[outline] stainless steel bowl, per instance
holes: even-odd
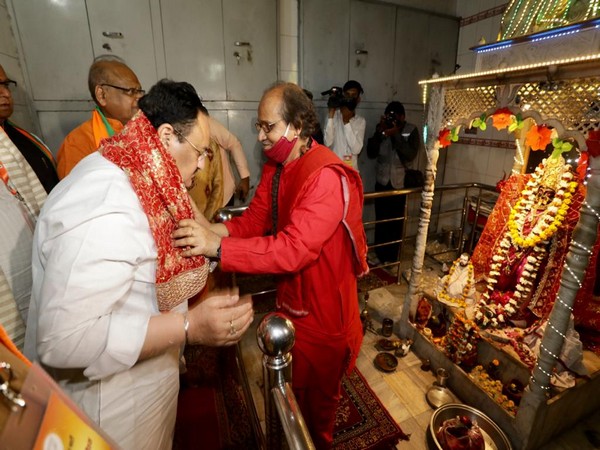
[[[450,403],[441,406],[432,413],[429,427],[428,440],[431,450],[443,450],[436,436],[436,432],[442,425],[444,421],[460,416],[468,416],[472,421],[476,421],[482,432],[485,442],[485,450],[512,450],[512,447],[506,435],[493,421],[480,411],[467,405],[455,403]]]

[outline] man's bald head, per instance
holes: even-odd
[[[130,72],[137,81],[137,77],[135,74],[120,58],[112,57],[97,58],[90,67],[88,75],[88,86],[92,99],[97,102],[95,91],[96,86],[106,83],[112,84],[119,75],[120,72]]]
[[[105,115],[106,117],[118,120],[124,124],[131,119],[138,109],[137,105],[137,101],[143,93],[138,79],[136,75],[122,60],[113,57],[109,58],[97,59],[90,67],[88,78],[88,86],[92,98]],[[135,93],[131,93],[132,89]]]

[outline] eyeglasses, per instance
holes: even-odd
[[[204,151],[201,150],[196,146],[186,137],[178,130],[174,129],[175,133],[186,141],[198,154],[198,159],[202,158],[207,157],[212,160],[212,150],[209,148],[205,148]]]
[[[108,86],[118,90],[122,91],[127,95],[131,97],[141,96],[145,95],[145,90],[136,88],[126,88],[106,83],[104,83],[100,85],[103,86]]]
[[[285,119],[280,119],[276,121],[271,123],[264,121],[257,121],[255,124],[255,128],[259,133],[261,129],[263,130],[265,134],[269,134],[272,130],[276,124],[284,120]]]
[[[7,80],[0,81],[0,86],[4,86],[7,89],[16,88],[17,86],[17,82],[13,80],[9,79],[5,79]]]

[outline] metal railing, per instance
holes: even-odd
[[[487,216],[487,212],[483,210],[483,192],[496,192],[493,186],[477,183],[464,183],[436,187],[436,201],[432,215],[429,236],[438,236],[443,233],[442,224],[458,224],[452,227],[458,232],[457,237],[443,252],[458,251],[472,251],[476,243],[479,220]],[[397,267],[397,283],[401,282],[402,277],[400,266],[405,256],[407,244],[415,240],[420,210],[419,206],[420,202],[421,188],[365,193],[364,198],[365,207],[381,198],[404,195],[406,198],[404,210],[398,216],[383,220],[364,221],[363,224],[368,234],[378,223],[396,222],[402,225],[401,239],[369,244],[369,251],[382,247],[398,244],[399,248],[397,257],[395,261],[373,265],[372,268],[392,268]],[[462,193],[462,198],[461,202],[444,202],[444,194]],[[457,207],[455,203],[460,203]]]
[[[262,320],[257,329],[257,336],[258,344],[263,354],[263,372],[266,432],[266,444],[268,449],[277,449],[288,448],[294,450],[310,450],[315,448],[297,403],[291,387],[291,368],[292,360],[290,352],[294,344],[295,338],[295,331],[292,322],[280,313],[269,313]]]

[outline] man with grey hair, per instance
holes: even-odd
[[[39,138],[28,131],[18,126],[10,120],[14,110],[14,104],[13,93],[17,88],[17,82],[9,78],[3,67],[0,64],[0,133],[4,132],[10,141],[10,145],[17,149],[25,159],[27,166],[33,169],[34,175],[48,194],[58,182],[54,158],[50,150]],[[6,167],[8,162],[0,160]],[[2,176],[2,180],[7,180],[6,176]]]
[[[21,350],[24,342],[25,329],[31,292],[32,278],[31,266],[33,233],[37,217],[46,199],[47,194],[58,182],[51,152],[40,140],[25,130],[15,125],[9,120],[14,108],[12,92],[18,84],[8,76],[0,64],[0,231],[0,309],[0,323],[14,344]]]
[[[94,152],[99,146],[101,140],[120,132],[125,124],[131,119],[138,109],[137,102],[144,92],[136,75],[125,63],[122,59],[111,55],[106,55],[96,58],[90,68],[88,76],[88,87],[92,98],[96,104],[91,118],[73,130],[67,135],[60,148],[57,155],[57,166],[59,178],[64,178],[81,159]]]

